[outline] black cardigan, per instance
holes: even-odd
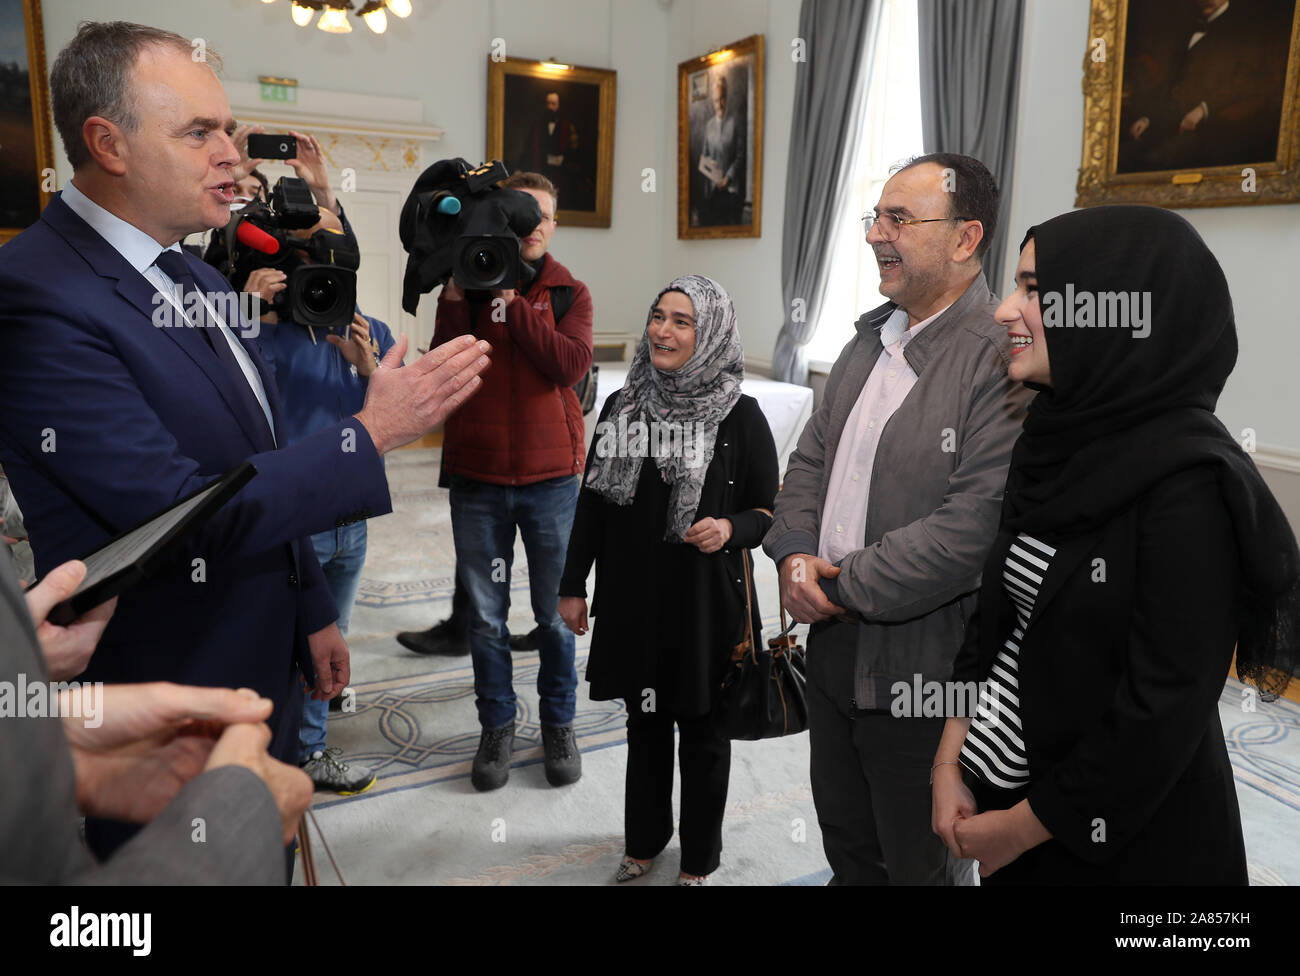
[[[1020,646],[1019,681],[1020,714],[1031,775],[1029,787],[1009,793],[978,784],[976,794],[982,805],[1007,808],[1023,797],[1054,837],[1003,869],[1007,881],[1058,884],[1246,884],[1246,865],[1238,805],[1217,707],[1234,650],[1237,628],[1238,559],[1230,519],[1212,467],[1200,466],[1169,477],[1099,531],[1063,540],[1043,539],[1056,548]],[[985,565],[978,610],[954,666],[954,681],[984,678],[1016,619],[1002,584],[1003,563],[1015,533],[1002,529]]]
[[[706,555],[690,544],[664,542],[669,491],[652,459],[645,460],[632,504],[619,507],[585,486],[580,493],[559,594],[586,598],[586,579],[594,560],[596,568],[595,596],[592,602],[593,633],[586,674],[592,700],[628,699],[631,707],[645,707],[651,691],[656,712],[685,716],[708,713],[734,644],[744,638],[744,596],[742,552],[759,545],[772,520],[756,508],[772,509],[779,481],[775,445],[765,417],[753,397],[743,396],[719,426],[714,455],[707,472],[694,522],[706,517],[731,518],[734,532],[725,549]],[[757,598],[753,598],[755,635],[761,632]],[[617,399],[611,395],[600,415],[603,422]]]

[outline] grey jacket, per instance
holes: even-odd
[[[858,617],[857,661],[850,708],[888,708],[893,682],[948,681],[973,606],[984,560],[996,534],[1011,449],[1019,434],[1032,392],[1006,376],[1009,353],[1006,332],[991,318],[997,303],[981,273],[948,309],[904,347],[904,356],[919,378],[881,433],[870,486],[870,501],[863,547],[842,558],[838,578],[822,582],[829,598]],[[806,426],[789,461],[764,549],[777,564],[793,553],[817,554],[821,516],[837,447],[849,415],[881,353],[880,328],[897,306],[888,302],[857,320],[857,334],[842,351],[830,374],[822,402]]]
[[[0,779],[5,785],[0,811],[0,884],[285,884],[285,864],[280,817],[269,790],[257,776],[243,767],[227,766],[204,772],[186,784],[164,811],[104,864],[97,867],[78,837],[74,766],[59,718],[0,716]],[[0,680],[17,687],[19,673],[25,675],[28,686],[48,680],[41,651],[24,601],[7,560],[0,560]],[[203,842],[196,842],[195,818],[202,818],[206,827]]]

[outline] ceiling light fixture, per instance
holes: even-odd
[[[371,30],[377,34],[383,34],[387,29],[387,17],[385,11],[385,3],[381,0],[371,0],[361,7],[358,14]]]
[[[373,34],[384,34],[388,27],[388,13],[405,20],[413,11],[411,0],[356,0],[355,6],[353,0],[290,0],[291,18],[297,26],[308,27],[318,11],[322,13],[316,26],[323,31],[334,33],[350,33],[352,28],[348,13],[361,18]],[[261,0],[268,5],[276,0]]]
[[[331,33],[348,33],[353,29],[347,18],[348,7],[340,7],[328,4],[322,14],[317,24],[318,29]]]

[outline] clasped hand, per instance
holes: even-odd
[[[243,765],[264,781],[278,807],[285,843],[291,840],[302,812],[311,801],[313,786],[303,772],[268,755],[272,702],[250,689],[200,688],[157,682],[133,685],[96,685],[60,692],[61,700],[77,694],[102,694],[96,709],[99,725],[89,724],[83,702],[61,701],[62,726],[74,766],[78,806],[84,814],[142,824],[155,818],[196,774],[227,765]],[[50,609],[73,592],[85,576],[85,564],[75,560],[55,568],[24,595],[52,678],[59,681],[83,671],[116,605],[115,599],[103,604],[63,627],[45,620]]]
[[[995,810],[979,813],[972,793],[962,781],[959,769],[955,766],[945,765],[935,768],[932,792],[932,829],[956,857],[978,860],[980,877],[990,876],[1051,836],[1030,808],[1026,799],[1007,810]]]
[[[800,553],[785,557],[779,568],[779,581],[781,598],[786,609],[796,622],[808,624],[824,621],[846,613],[846,609],[831,602],[817,583],[820,578],[836,578],[840,573],[840,568],[825,560],[809,554]]]

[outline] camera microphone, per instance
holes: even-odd
[[[462,208],[461,201],[448,191],[440,191],[433,196],[434,203],[433,210],[440,214],[451,216],[459,214]]]
[[[236,231],[236,237],[239,242],[253,249],[266,254],[276,254],[280,249],[280,245],[276,238],[257,227],[249,221],[241,220]]]

